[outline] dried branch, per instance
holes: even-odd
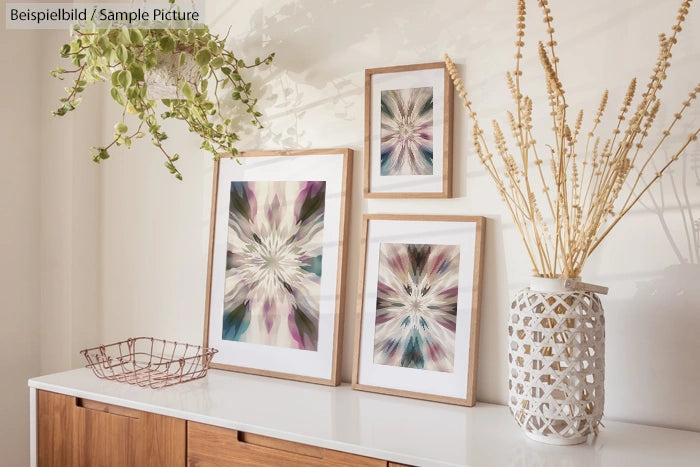
[[[549,41],[538,44],[538,55],[544,71],[554,142],[548,149],[548,170],[541,168],[545,160],[538,153],[532,122],[533,101],[522,93],[520,81],[525,32],[526,5],[524,0],[517,0],[515,68],[506,74],[506,81],[516,110],[507,112],[513,142],[520,154],[510,153],[508,140],[496,120],[492,122],[497,158],[494,159],[460,77],[450,56],[444,55],[448,70],[473,124],[473,143],[480,161],[494,181],[513,218],[533,265],[534,274],[546,277],[578,277],[587,259],[614,227],[698,137],[700,128],[696,129],[650,179],[646,181],[659,151],[700,91],[700,84],[692,90],[656,143],[646,150],[646,144],[661,106],[657,94],[666,80],[672,51],[687,15],[692,0],[683,0],[670,35],[659,35],[659,51],[651,76],[634,104],[638,83],[635,77],[630,81],[609,137],[600,137],[600,124],[608,106],[609,92],[604,90],[581,153],[579,147],[584,115],[582,110],[577,113],[572,125],[568,119],[564,87],[559,76],[559,58],[556,52],[552,12],[546,0],[538,0]],[[540,205],[546,208],[546,216],[541,210]]]

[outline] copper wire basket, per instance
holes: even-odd
[[[91,369],[97,377],[156,389],[202,378],[206,375],[211,361],[217,349],[147,337],[137,337],[80,351],[88,363],[86,367]]]

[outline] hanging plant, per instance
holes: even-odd
[[[205,24],[200,28],[172,29],[166,24],[160,24],[158,29],[129,29],[119,26],[104,28],[93,25],[71,31],[71,42],[62,46],[60,56],[70,60],[75,68],[67,70],[59,67],[52,71],[53,76],[63,80],[66,75],[74,76],[72,85],[66,88],[67,96],[60,99],[61,106],[52,114],[62,116],[76,109],[80,102],[82,93],[89,84],[105,81],[111,83],[110,96],[123,109],[121,118],[114,126],[114,138],[108,144],[91,148],[90,152],[95,163],[108,158],[114,145],[130,148],[133,140],[149,135],[152,143],[164,154],[166,168],[181,181],[182,175],[174,163],[180,158],[176,152],[172,154],[163,146],[167,136],[160,123],[167,119],[178,119],[186,123],[189,130],[201,138],[201,148],[211,152],[215,159],[221,153],[237,154],[236,144],[240,137],[231,130],[232,116],[221,111],[226,98],[239,102],[238,108],[248,114],[247,120],[257,128],[262,128],[259,118],[263,115],[256,110],[257,98],[253,95],[251,83],[242,76],[245,70],[272,63],[274,53],[248,64],[225,46],[227,38],[212,34]],[[159,101],[165,106],[165,111],[158,107]]]

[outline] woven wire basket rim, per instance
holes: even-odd
[[[182,383],[205,377],[212,359],[219,350],[198,345],[148,337],[136,337],[79,351],[87,361],[86,368],[90,368],[98,378],[127,383],[143,387],[149,387],[155,389]]]

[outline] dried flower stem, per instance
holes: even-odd
[[[627,207],[623,209],[615,219],[606,229],[600,237],[591,247],[588,254],[592,253],[602,240],[631,208],[635,205],[646,191],[653,185],[656,180],[660,179],[669,166],[674,163],[688,146],[692,142],[696,141],[700,132],[700,128],[697,128],[687,139],[674,155],[655,175],[651,180],[637,195],[632,202],[629,203]]]
[[[656,94],[663,86],[670,63],[671,51],[688,13],[692,0],[683,0],[670,35],[660,34],[659,39],[659,53],[652,73],[637,104],[633,107],[638,82],[631,79],[609,138],[599,137],[600,125],[608,104],[608,90],[604,91],[582,152],[577,151],[584,115],[580,110],[572,126],[568,121],[564,86],[559,78],[553,20],[547,0],[538,0],[549,41],[538,44],[538,54],[544,71],[555,145],[549,147],[549,160],[542,159],[537,151],[532,122],[532,100],[521,91],[521,62],[524,44],[526,8],[525,0],[517,0],[515,68],[505,76],[516,109],[507,113],[513,140],[519,151],[519,158],[510,153],[507,139],[497,121],[492,122],[498,164],[490,150],[458,72],[450,57],[445,55],[446,66],[473,122],[473,140],[477,155],[496,185],[511,214],[531,260],[535,274],[546,277],[578,277],[587,259],[609,233],[649,189],[698,137],[700,128],[694,131],[647,183],[645,176],[655,160],[658,152],[700,91],[700,84],[692,90],[658,140],[645,155],[644,147],[662,104]],[[548,210],[548,223],[539,207],[542,203]],[[541,166],[548,161],[549,172]],[[530,171],[534,162],[535,172]]]

